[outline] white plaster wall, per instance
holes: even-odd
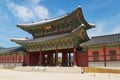
[[[16,67],[22,66],[22,63],[16,63]]]
[[[9,68],[10,64],[8,63],[6,63],[2,66]]]
[[[88,67],[104,67],[104,62],[88,62]]]
[[[110,62],[107,61],[106,63],[107,67],[120,67],[120,61],[108,61]]]

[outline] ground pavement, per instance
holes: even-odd
[[[82,74],[78,73],[60,73],[46,72],[26,72],[18,71],[6,70],[0,69],[0,80],[120,80],[120,74],[113,74],[105,73],[107,74],[103,73],[86,73]]]

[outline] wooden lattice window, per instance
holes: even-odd
[[[110,60],[116,60],[116,50],[113,50],[109,51],[110,56]]]
[[[97,51],[93,52],[93,61],[99,61],[99,53],[100,52]]]

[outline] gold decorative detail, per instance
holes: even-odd
[[[51,29],[51,26],[45,26],[44,29],[47,30]]]

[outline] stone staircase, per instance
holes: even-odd
[[[12,70],[18,71],[22,71],[35,72],[55,72],[58,73],[56,72],[61,73],[79,73],[80,71],[80,67],[38,67],[40,66],[32,67],[27,66],[25,67],[17,67]]]

